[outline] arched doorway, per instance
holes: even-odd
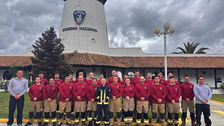
[[[3,79],[6,80],[10,80],[12,78],[12,74],[8,71],[5,71],[3,74]]]
[[[84,78],[86,78],[86,71],[82,69],[78,69],[80,70],[77,70],[76,75],[76,80],[78,78],[79,74],[79,72],[83,72]]]

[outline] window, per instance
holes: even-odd
[[[95,39],[93,37],[91,40],[91,43],[95,44]]]
[[[128,72],[128,74],[129,78],[133,78],[134,76],[134,72]]]
[[[222,81],[221,77],[217,77],[217,83],[221,83]]]

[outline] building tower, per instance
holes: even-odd
[[[107,54],[109,53],[109,46],[106,21],[104,6],[107,0],[63,0],[65,1],[60,30],[59,35],[65,47],[65,53],[70,53],[75,52],[86,53]]]

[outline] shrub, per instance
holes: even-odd
[[[224,81],[223,81],[220,87],[222,89],[224,89]]]
[[[9,80],[0,80],[0,89],[4,89],[6,92],[8,90]]]

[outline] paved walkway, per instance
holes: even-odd
[[[223,124],[224,118],[224,103],[219,103],[212,101],[210,101],[211,116],[210,117],[212,122],[212,126],[224,126],[224,122]],[[202,126],[205,126],[204,122],[204,118],[203,115],[201,119],[202,121]],[[189,121],[189,124],[186,126],[191,126]]]
[[[224,126],[224,122],[223,124],[224,118],[224,103],[220,103],[212,101],[210,102],[211,116],[212,126]],[[204,122],[204,118],[202,115],[202,126],[205,126]],[[7,124],[5,123],[0,123],[0,126],[7,126]],[[191,126],[190,123],[190,122],[185,126]],[[13,126],[18,126],[15,124],[13,124]],[[38,126],[35,124],[33,124],[33,126]],[[51,126],[50,124],[49,126]]]

